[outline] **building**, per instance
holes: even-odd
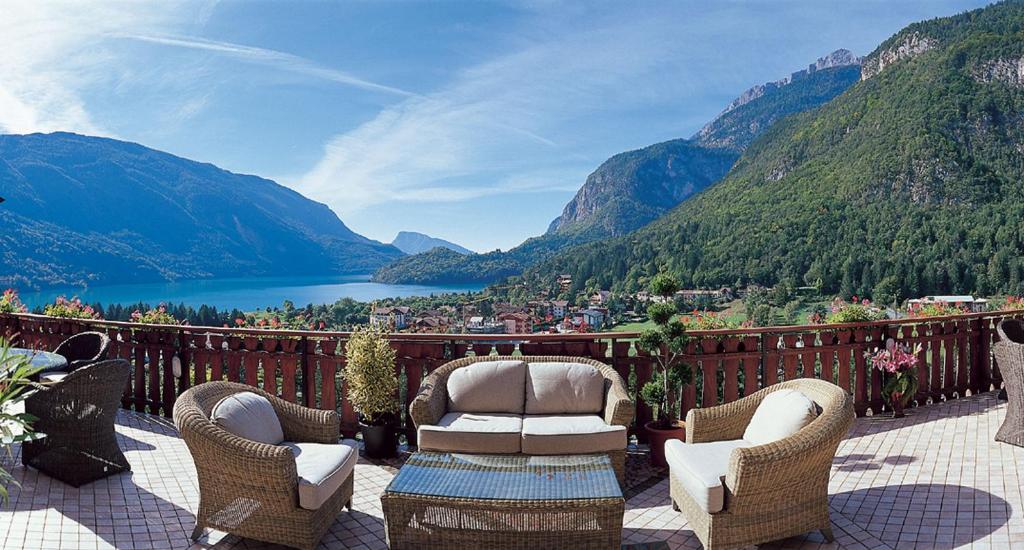
[[[400,330],[405,329],[409,325],[411,309],[406,306],[386,306],[374,308],[371,312],[370,319],[371,326],[379,328],[388,328],[396,330]]]
[[[611,292],[606,290],[598,290],[588,298],[591,305],[597,305],[599,306],[607,304],[611,297]]]
[[[504,332],[507,334],[526,334],[532,332],[532,323],[529,315],[521,312],[512,312],[498,315],[497,320],[504,325]]]
[[[603,328],[607,317],[607,311],[602,308],[590,308],[577,312],[574,317],[582,320],[582,322],[595,330],[599,330]]]
[[[933,304],[941,304],[951,306],[960,306],[973,313],[982,312],[986,311],[988,306],[988,300],[984,299],[977,299],[971,295],[955,295],[941,296],[938,295],[934,296],[926,296],[923,298],[908,300],[908,308],[918,307]]]
[[[556,300],[551,302],[551,314],[553,318],[558,319],[562,318],[566,316],[568,312],[568,301],[560,300]]]
[[[558,286],[561,292],[567,292],[571,289],[573,281],[571,275],[566,274],[558,275],[557,282]]]

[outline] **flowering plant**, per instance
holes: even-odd
[[[177,319],[167,312],[167,308],[164,304],[160,304],[156,309],[151,309],[143,313],[136,309],[131,315],[131,321],[135,323],[144,324],[154,324],[163,325],[178,324]]]
[[[961,303],[951,304],[944,302],[934,302],[925,304],[917,303],[911,304],[908,308],[908,317],[915,318],[937,317],[963,314],[969,312],[965,305]]]
[[[882,389],[883,396],[893,405],[895,416],[902,416],[902,409],[917,392],[919,385],[917,377],[918,354],[922,349],[920,344],[911,350],[907,346],[899,345],[891,339],[887,342],[885,349],[879,349],[874,354],[868,353],[867,355],[873,367],[887,375],[887,379]]]
[[[688,330],[705,330],[728,329],[737,328],[738,326],[735,322],[729,321],[725,317],[714,312],[694,310],[690,315],[682,317],[682,321]]]
[[[1024,297],[1016,296],[1008,296],[1005,300],[1001,309],[1008,310],[1024,310]]]
[[[70,300],[63,296],[58,296],[53,304],[46,305],[44,309],[44,314],[53,317],[81,319],[98,319],[102,316],[90,306],[83,304],[79,298],[73,296]]]
[[[7,288],[0,297],[0,313],[22,313],[27,311],[27,308],[21,302],[16,290],[9,288]]]
[[[831,311],[827,318],[828,322],[837,324],[848,323],[867,322],[881,320],[886,317],[885,312],[873,305],[871,301],[867,299],[859,300],[857,296],[853,296],[851,301],[847,302],[841,298],[837,297],[831,302]]]

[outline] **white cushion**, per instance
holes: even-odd
[[[484,413],[505,413],[522,414],[524,407],[526,363],[516,360],[508,361],[489,361],[479,362],[457,369],[449,375],[446,387],[448,394],[448,411],[453,412]]]
[[[69,375],[69,372],[61,371],[50,371],[40,375],[40,381],[44,383],[52,383],[61,381]]]
[[[592,414],[601,412],[604,407],[605,378],[596,368],[588,364],[567,362],[540,362],[528,364],[526,387],[525,413],[546,415],[557,414]]]
[[[725,477],[727,473],[731,454],[736,448],[751,447],[749,443],[742,440],[731,440],[692,444],[688,444],[678,440],[668,440],[665,445],[665,456],[671,472],[688,494],[705,512],[714,513],[721,511],[725,503]]]
[[[623,450],[627,447],[627,436],[626,427],[608,425],[598,415],[560,415],[556,416],[527,416],[523,418],[522,452],[531,455],[555,455],[594,453]]]
[[[446,413],[436,425],[421,425],[418,429],[418,442],[420,449],[464,453],[520,453],[521,447],[522,416],[511,414]]]
[[[222,398],[213,408],[211,414],[211,420],[218,426],[232,434],[249,440],[278,446],[284,439],[283,430],[277,415],[270,402],[264,397],[251,392],[240,392]]]
[[[787,388],[770,393],[764,398],[757,408],[742,438],[753,445],[762,445],[777,441],[794,434],[809,424],[817,415],[816,407],[813,401],[804,394],[792,389]]]
[[[336,493],[353,471],[359,455],[352,447],[342,444],[299,443],[282,441],[282,445],[288,447],[295,456],[299,498],[299,506],[305,509],[314,510],[319,508],[332,496]]]

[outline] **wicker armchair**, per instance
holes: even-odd
[[[995,437],[996,440],[1018,446],[1024,446],[1024,322],[1016,319],[1007,319],[999,323],[997,329],[1000,340],[994,345],[994,352],[1003,381],[1007,396],[1006,416]]]
[[[605,380],[604,408],[600,415],[606,425],[630,427],[634,416],[635,406],[630,397],[624,380],[612,367],[596,360],[578,357],[558,356],[477,356],[454,360],[439,367],[429,374],[421,383],[419,393],[410,404],[409,413],[417,428],[426,425],[436,425],[446,413],[448,405],[447,382],[450,375],[458,369],[466,367],[478,362],[503,361],[522,361],[530,363],[578,363],[592,366],[598,370]],[[608,452],[620,482],[624,480],[626,449],[624,448]]]
[[[39,419],[34,422],[34,430],[47,436],[39,440],[24,443],[22,450],[22,462],[70,485],[77,487],[89,482],[131,469],[116,440],[114,424],[123,391],[129,381],[130,365],[122,359],[95,363],[78,368],[59,381],[42,385],[25,400],[25,411]]]
[[[821,408],[821,413],[808,425],[795,434],[773,443],[732,450],[725,479],[725,507],[719,512],[709,514],[690,496],[674,473],[670,473],[670,491],[674,509],[681,511],[705,547],[710,549],[739,547],[776,540],[820,529],[828,541],[833,541],[828,504],[828,485],[832,460],[855,415],[851,395],[832,383],[815,379],[798,379],[777,384],[734,402],[719,406],[690,410],[686,418],[687,444],[741,439],[756,409],[767,394],[787,388],[801,392]]]
[[[83,366],[100,361],[105,360],[107,357],[110,340],[107,335],[99,332],[83,332],[67,338],[53,352],[66,358],[68,362],[67,371],[72,371]]]
[[[301,548],[315,548],[343,508],[351,508],[354,475],[349,475],[339,489],[316,510],[301,508],[298,504],[298,481],[295,456],[288,447],[255,442],[238,437],[220,428],[210,420],[212,409],[223,397],[241,392],[252,392],[269,400],[277,415],[286,439],[293,442],[322,443],[339,443],[341,418],[333,411],[311,409],[291,403],[253,387],[232,382],[216,381],[195,386],[181,395],[175,403],[173,415],[174,421],[194,460],[198,476],[200,499],[193,539],[198,539],[206,526],[247,538]]]

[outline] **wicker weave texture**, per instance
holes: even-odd
[[[130,366],[124,359],[94,363],[77,369],[58,382],[40,385],[25,401],[25,412],[38,417],[33,426],[36,431],[47,435],[43,439],[24,443],[22,451],[22,463],[76,487],[103,477],[131,469],[117,443],[114,424],[122,393],[129,380]]]
[[[620,548],[625,503],[623,497],[573,498],[511,498],[521,488],[512,486],[506,490],[499,486],[490,488],[493,494],[508,494],[510,498],[467,498],[392,492],[389,487],[381,497],[389,546],[393,549],[414,548],[447,548],[463,550],[470,548],[517,549],[559,548],[602,549]],[[486,457],[480,457],[479,462],[460,462],[458,468],[438,468],[430,474],[443,478],[449,474],[462,480],[467,470],[491,473],[496,469],[488,466]],[[556,476],[584,476],[593,471],[594,465],[558,465]],[[486,477],[488,483],[502,483],[502,475]],[[504,483],[514,483],[522,479],[511,474]],[[533,473],[525,460],[522,473]],[[445,485],[445,479],[432,479],[433,484]],[[538,483],[548,482],[547,476],[538,478]],[[510,468],[506,465],[500,469],[508,474]],[[557,477],[550,482],[559,483]]]
[[[995,437],[996,440],[1018,446],[1024,446],[1024,322],[1017,320],[1004,320],[997,327],[1000,341],[995,344],[994,352],[1007,394],[1006,416]]]
[[[71,371],[96,362],[102,361],[107,358],[110,341],[108,335],[98,332],[83,332],[67,338],[53,352],[66,358],[68,362],[68,370]]]
[[[340,431],[340,419],[335,412],[305,408],[244,384],[216,381],[195,386],[181,395],[174,406],[174,421],[194,460],[199,479],[200,501],[194,538],[207,526],[243,537],[300,548],[315,548],[343,508],[350,505],[354,488],[354,472],[318,510],[306,510],[298,506],[298,483],[294,455],[287,447],[264,444],[237,437],[216,426],[210,419],[212,408],[221,398],[240,392],[252,392],[269,399],[281,423],[286,440],[297,442],[338,443]]]
[[[794,435],[773,443],[733,450],[726,475],[726,508],[719,513],[708,514],[686,493],[674,472],[670,473],[670,490],[673,503],[684,515],[706,548],[712,549],[741,547],[780,539],[819,529],[831,540],[831,527],[828,509],[828,483],[832,459],[855,416],[851,396],[833,383],[814,379],[798,379],[777,384],[734,402],[715,407],[691,410],[687,417],[687,443],[696,443],[740,438],[755,410],[767,394],[783,389],[794,389],[806,395],[822,408],[821,414],[807,426]]]

